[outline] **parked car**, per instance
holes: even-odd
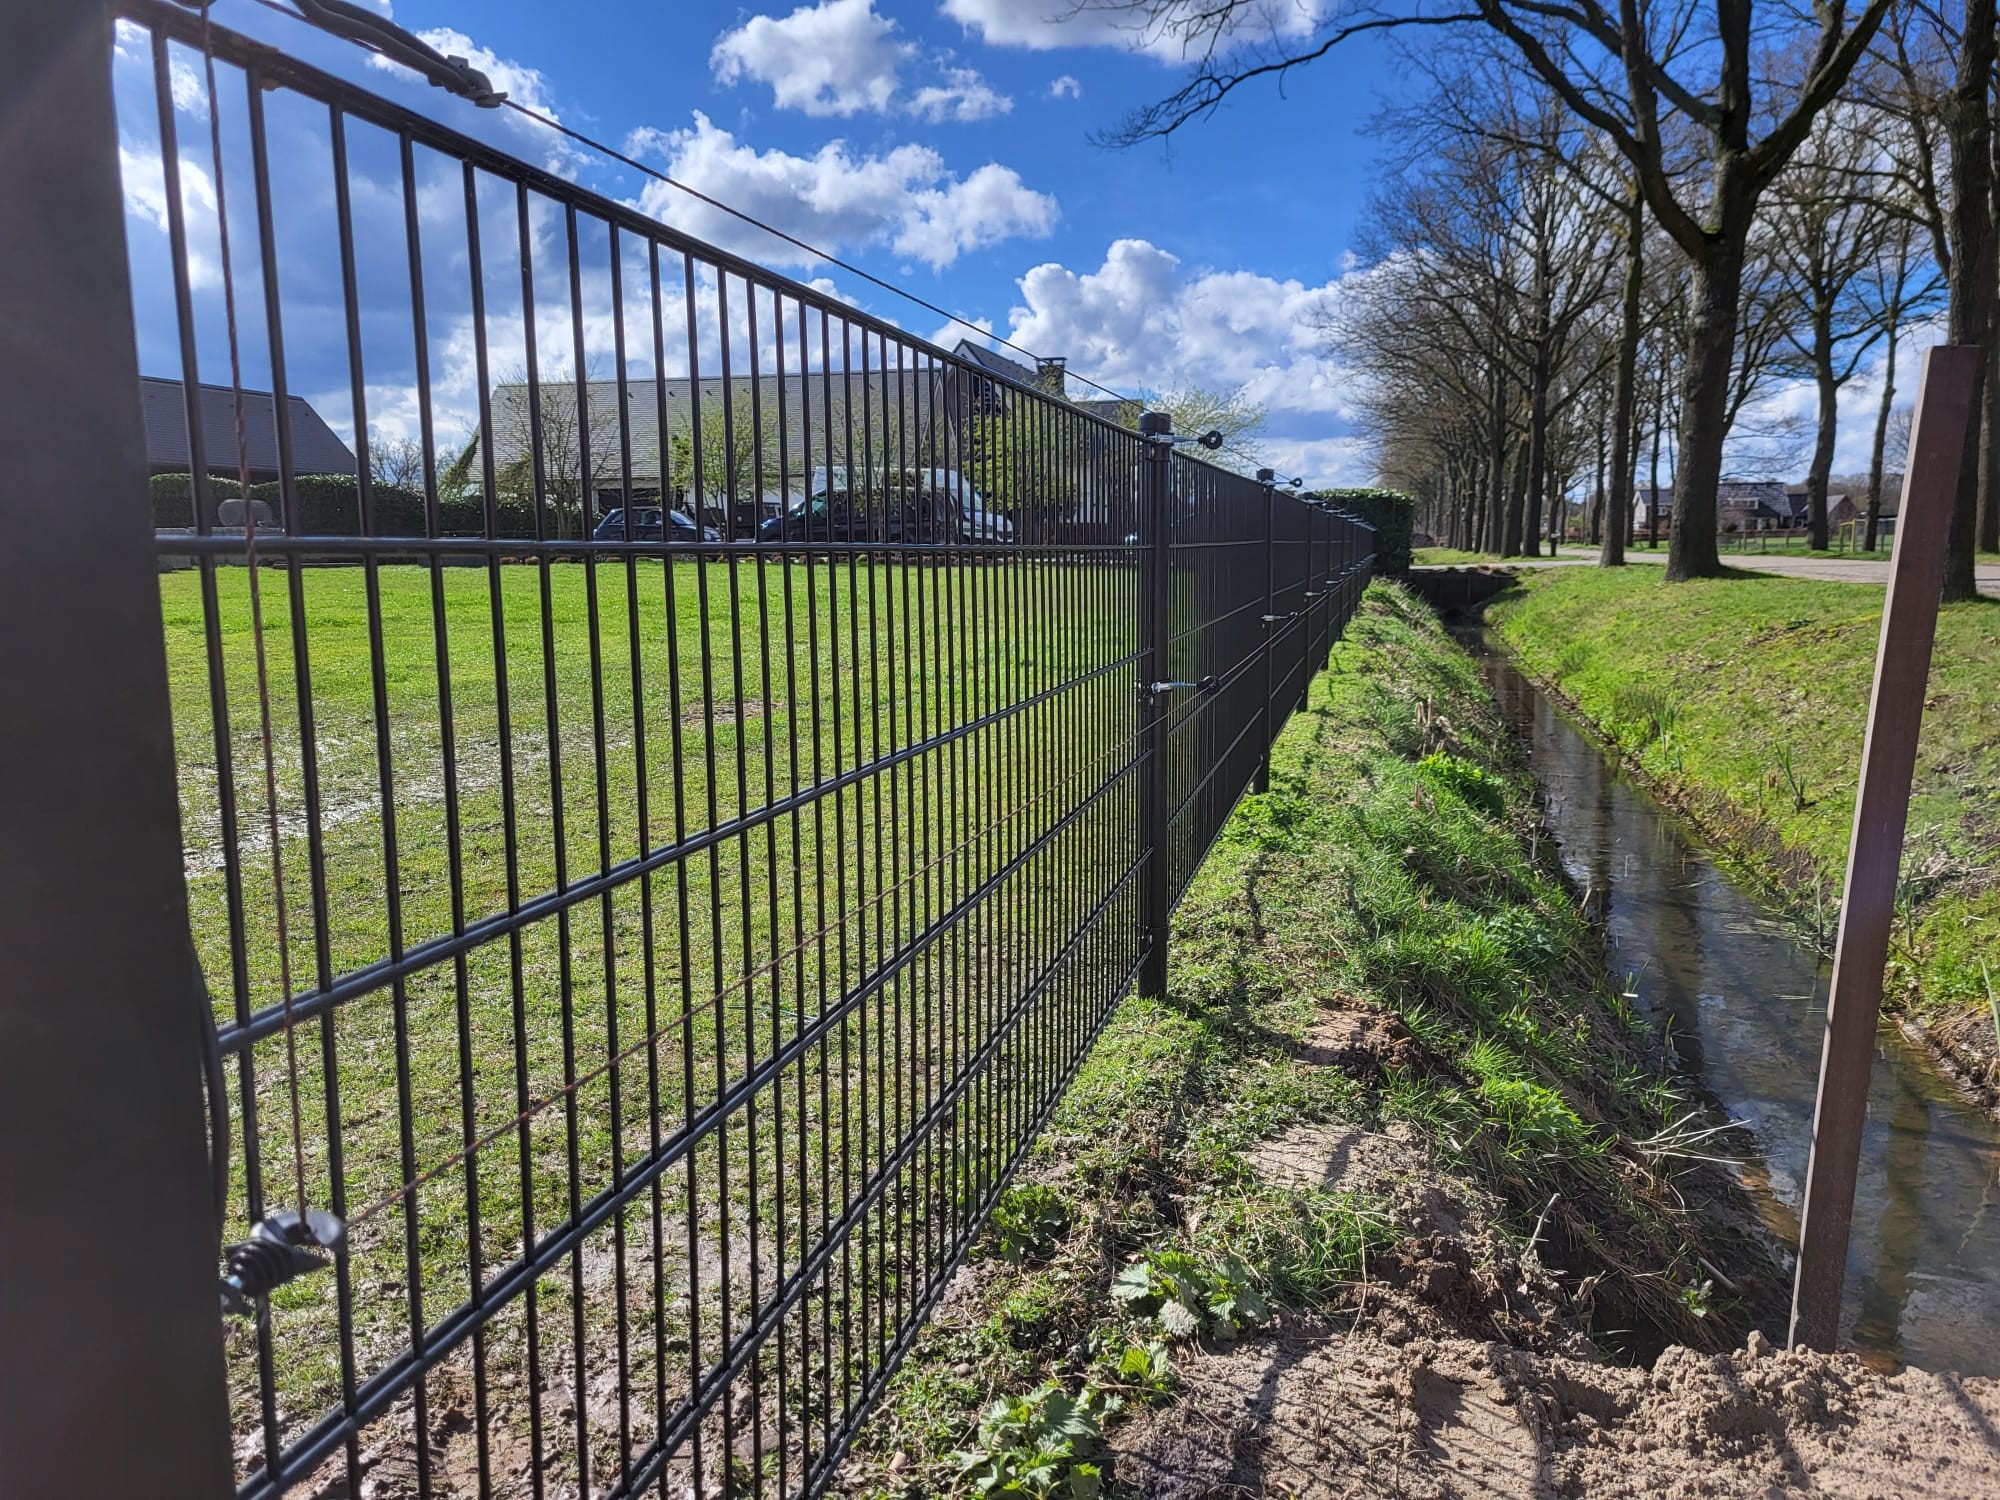
[[[701,527],[683,512],[656,506],[636,506],[632,508],[629,538],[626,528],[626,513],[623,507],[608,510],[593,530],[592,539],[601,542],[644,541],[715,541],[719,537],[715,529]]]
[[[891,541],[917,544],[965,540],[1008,541],[1015,535],[1011,520],[988,510],[976,490],[952,470],[870,472],[858,497],[851,491],[846,468],[815,470],[810,497],[767,521],[757,531],[761,541]]]

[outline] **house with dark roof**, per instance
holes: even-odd
[[[815,374],[701,379],[698,392],[689,377],[626,380],[621,427],[619,383],[610,379],[583,382],[581,423],[575,383],[549,379],[539,383],[543,462],[566,468],[571,486],[582,461],[580,437],[589,437],[590,490],[599,510],[621,506],[628,491],[635,501],[687,499],[697,426],[705,443],[714,443],[725,411],[744,472],[732,475],[737,509],[774,512],[782,501],[804,497],[814,472],[831,467],[914,464],[938,452],[942,439],[932,428],[936,382],[928,370],[872,370],[867,374]],[[537,414],[529,385],[507,382],[494,388],[489,405],[495,469],[503,474],[528,460]],[[702,468],[712,475],[714,459],[705,456]]]
[[[997,481],[998,500],[1012,511],[1015,521],[1059,527],[1065,536],[1079,541],[1117,541],[1135,527],[1136,471],[1131,450],[1106,425],[1086,423],[1074,482],[1049,495],[1030,478]],[[979,426],[974,418],[1002,414],[1034,393],[1054,398],[1115,428],[1136,429],[1139,408],[1133,403],[1115,398],[1075,399],[1068,394],[1065,359],[1045,357],[1033,368],[963,338],[952,352],[959,362],[945,367],[944,392],[954,423],[970,436],[974,465],[978,465]],[[1042,497],[1023,505],[1013,495],[1029,491]]]
[[[1114,423],[1131,426],[1137,419],[1133,403],[1110,397],[1075,399],[1067,393],[1066,360],[1061,357],[1042,359],[1036,369],[964,338],[952,351],[955,357],[983,372],[1000,378],[993,381],[981,381],[975,376],[967,380],[978,409],[992,411],[1004,403],[1007,385],[1024,386],[1067,401],[1072,406]]]
[[[203,470],[209,474],[238,478],[246,458],[252,484],[281,478],[277,406],[270,391],[241,391],[243,452],[239,455],[237,435],[237,393],[227,385],[203,384],[191,387],[179,379],[141,376],[142,408],[149,474],[193,473],[198,442]],[[288,397],[284,407],[293,474],[356,474],[354,454],[309,403],[295,395]]]
[[[1724,481],[1717,486],[1716,509],[1718,530],[1724,534],[1784,529],[1803,524],[1803,504],[1796,509],[1783,483],[1751,481]],[[1635,536],[1648,533],[1653,498],[1657,492],[1660,531],[1665,534],[1672,530],[1673,494],[1669,488],[1638,487],[1634,493],[1633,526]]]

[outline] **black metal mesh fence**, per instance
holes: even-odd
[[[993,371],[176,9],[134,0],[117,49],[129,191],[157,205],[165,254],[133,253],[135,312],[169,356],[147,399],[187,443],[186,518],[158,532],[194,944],[212,993],[230,1117],[224,1233],[303,1200],[348,1222],[346,1248],[227,1332],[240,1493],[797,1495],[821,1487],[1111,1009],[1163,943],[1166,916],[1348,616],[1368,571],[1367,529]]]

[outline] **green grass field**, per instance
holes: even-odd
[[[1883,596],[1880,586],[1739,574],[1719,580],[1664,587],[1654,574],[1569,568],[1522,578],[1522,592],[1489,606],[1489,618],[1529,670],[1555,684],[1647,771],[1675,790],[1740,855],[1786,888],[1810,924],[1828,933],[1845,866]],[[1940,619],[1910,816],[1892,972],[1899,989],[1991,1051],[1985,970],[2000,966],[2000,844],[2000,608],[1984,601],[1945,607]]]
[[[1108,798],[1058,831],[1059,820],[1124,763],[1135,714],[1128,673],[1090,671],[1129,654],[1137,626],[1131,575],[1073,566],[930,567],[645,562],[637,566],[383,567],[379,579],[380,649],[371,638],[368,575],[348,567],[260,575],[292,990],[304,993],[538,900],[540,918],[295,1027],[307,1200],[355,1219],[346,1282],[355,1346],[340,1350],[333,1276],[304,1278],[275,1296],[270,1358],[278,1430],[292,1436],[404,1347],[410,1321],[431,1322],[703,1111],[985,880],[999,879],[978,920],[956,926],[763,1087],[659,1186],[605,1225],[536,1289],[538,1359],[548,1391],[527,1390],[527,1309],[517,1303],[490,1331],[489,1463],[524,1447],[530,1401],[542,1404],[545,1452],[616,1457],[622,1426],[640,1442],[842,1208],[1047,959],[1016,934],[1073,931],[1131,858],[1129,805]],[[284,1005],[248,573],[222,568],[212,612],[193,571],[161,578],[195,942],[223,1023]],[[967,1097],[939,1150],[895,1175],[870,1234],[896,1253],[839,1267],[893,1306],[922,1268],[917,1226],[990,1180],[1020,1119],[990,1093]],[[290,1051],[281,1032],[255,1045],[252,1089],[231,1059],[231,1109],[258,1149],[254,1187],[238,1137],[228,1237],[240,1236],[255,1209],[294,1202]],[[260,1466],[259,1339],[234,1322],[229,1353],[243,1469]],[[794,1420],[818,1423],[874,1357],[867,1336],[835,1352],[820,1333],[821,1389],[786,1393]],[[429,1425],[471,1417],[469,1347],[431,1377]],[[578,900],[560,894],[643,856],[655,869]],[[1019,1080],[1034,1058],[1011,1041],[992,1062],[1000,1085]],[[799,1342],[838,1321],[810,1296],[797,1313]],[[1056,990],[1020,1023],[1048,1029],[1076,995]],[[220,812],[225,777],[237,803],[233,839]],[[761,818],[761,808],[818,788],[794,810]],[[967,733],[920,754],[910,746],[960,727]],[[605,1378],[639,1393],[623,1413]]]

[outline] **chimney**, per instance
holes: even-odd
[[[1036,384],[1039,388],[1058,399],[1067,399],[1065,380],[1066,357],[1051,357],[1037,360]]]

